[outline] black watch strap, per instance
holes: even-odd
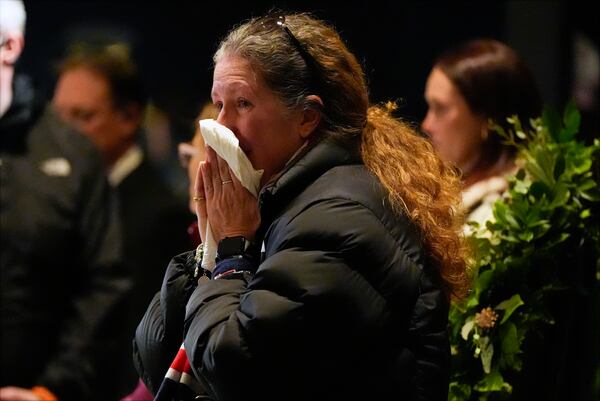
[[[238,257],[242,257],[247,254],[252,247],[253,243],[242,236],[235,236],[233,237],[226,237],[218,243],[217,251],[216,260],[219,261],[226,259]]]

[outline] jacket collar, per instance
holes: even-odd
[[[305,149],[286,165],[284,169],[275,180],[268,184],[260,191],[259,200],[263,217],[267,211],[272,216],[278,213],[277,205],[282,207],[294,198],[309,185],[322,175],[333,167],[345,165],[362,164],[358,145],[354,143],[346,143],[330,138],[324,138],[307,145]]]

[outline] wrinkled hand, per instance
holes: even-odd
[[[207,147],[207,159],[200,164],[195,186],[195,198],[200,199],[196,203],[196,212],[202,241],[205,241],[203,229],[208,219],[211,225],[214,237],[217,242],[226,237],[243,236],[249,240],[253,240],[260,223],[260,216],[258,206],[258,201],[240,182],[231,171],[225,160],[218,156],[212,148]]]
[[[11,386],[9,386],[0,388],[0,401],[41,401],[40,397],[29,389]]]

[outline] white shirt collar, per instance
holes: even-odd
[[[140,147],[137,145],[133,145],[119,158],[109,170],[108,175],[108,180],[111,186],[115,187],[119,185],[123,180],[127,176],[140,165],[143,159],[143,154]]]

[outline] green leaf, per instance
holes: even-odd
[[[498,199],[494,204],[493,214],[497,221],[501,224],[509,224],[513,228],[517,230],[520,229],[520,225],[513,213],[509,210],[507,206],[502,199]]]
[[[494,353],[494,347],[492,341],[486,336],[482,336],[479,341],[480,341],[481,352],[480,355],[481,360],[483,369],[486,374],[489,374],[491,371],[492,360]]]
[[[556,142],[560,142],[561,123],[559,114],[552,108],[548,106],[545,106],[543,111],[542,118],[542,122],[545,127],[547,127],[549,133],[552,139]]]
[[[546,174],[541,166],[539,161],[532,157],[527,157],[527,161],[525,166],[527,171],[537,180],[541,180],[545,185],[551,186],[551,182],[546,179]]]
[[[501,352],[504,363],[511,368],[518,371],[521,369],[521,363],[515,356],[521,352],[520,345],[521,345],[515,324],[509,322],[504,325],[500,334],[501,342]]]
[[[549,249],[554,247],[558,244],[564,242],[569,238],[570,238],[571,234],[567,232],[561,232],[557,237],[553,238],[548,238],[548,242],[544,245]]]
[[[510,225],[513,228],[517,230],[519,230],[521,227],[518,221],[515,217],[513,213],[509,210],[506,214],[506,220]]]
[[[471,315],[467,320],[461,329],[461,337],[467,342],[470,331],[473,329],[475,323],[474,319]]]
[[[494,204],[493,213],[494,217],[497,223],[502,225],[506,224],[506,216],[507,206],[502,202],[497,202]]]
[[[558,180],[565,171],[566,165],[565,157],[562,155],[558,155],[553,173],[555,180]]]
[[[475,281],[475,290],[477,297],[484,291],[488,288],[491,281],[493,272],[491,270],[487,270],[479,274]]]
[[[455,381],[450,383],[448,401],[465,401],[470,399],[471,395],[471,385],[460,383]]]
[[[500,321],[500,325],[506,322],[512,314],[519,306],[524,305],[524,303],[521,298],[519,294],[515,294],[510,298],[498,304],[494,309],[504,310],[504,314],[502,320]]]
[[[524,232],[519,234],[518,237],[521,241],[527,242],[531,242],[534,238],[534,233],[531,231],[526,231]]]
[[[498,392],[504,390],[509,392],[512,390],[511,386],[504,382],[502,375],[497,370],[493,370],[475,385],[474,388],[476,391],[483,392]]]
[[[538,200],[539,200],[545,195],[549,195],[550,190],[548,186],[544,183],[540,181],[536,181],[531,184],[530,189],[530,193]]]
[[[548,185],[551,186],[555,184],[554,174],[556,163],[558,158],[557,153],[550,148],[548,144],[539,144],[532,149],[532,153],[528,159],[532,174],[534,174]]]
[[[597,193],[584,192],[580,192],[580,196],[585,199],[591,202],[596,202],[600,201],[600,195]]]
[[[592,160],[590,159],[583,159],[585,160],[580,160],[578,164],[572,166],[572,170],[573,174],[579,175],[583,174],[587,172],[591,169],[592,165]]]
[[[580,191],[587,191],[591,189],[595,188],[599,185],[592,179],[591,178],[587,179],[577,185],[577,189]]]
[[[573,140],[579,129],[581,118],[580,112],[578,110],[573,99],[571,99],[566,106],[564,113],[563,119],[564,127],[561,131],[559,135],[559,142],[562,143],[567,142]]]
[[[478,297],[476,295],[475,297],[469,298],[468,302],[466,304],[467,309],[470,309],[476,307],[479,303]]]
[[[568,188],[565,184],[560,183],[555,186],[554,193],[554,197],[552,201],[549,206],[549,208],[554,209],[565,205],[569,199],[570,195],[570,192]]]
[[[513,188],[516,193],[522,194],[526,194],[529,192],[530,184],[529,182],[526,182],[522,180],[519,180],[515,181],[514,186]]]

